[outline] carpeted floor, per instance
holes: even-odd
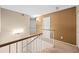
[[[55,41],[55,47],[50,47],[50,46],[42,50],[42,52],[47,53],[78,53],[79,51],[79,49],[74,45],[73,45],[63,42],[56,40]]]

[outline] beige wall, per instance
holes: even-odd
[[[76,8],[74,7],[72,8],[71,8],[59,11],[45,15],[44,15],[41,17],[50,16],[51,17],[51,21],[50,25],[51,29],[51,39],[53,37],[52,33],[53,35],[52,31],[55,30],[54,34],[55,38],[55,39],[66,42],[72,44],[76,44]],[[42,27],[37,25],[38,28],[39,28]],[[63,36],[63,39],[61,39],[61,36]],[[39,18],[39,17],[38,16],[38,18]],[[37,22],[37,24],[38,24],[38,23]],[[40,24],[41,26],[41,23]],[[38,30],[39,29],[37,29],[37,30]],[[40,30],[41,30],[41,29],[40,28]]]
[[[1,31],[1,7],[0,9],[0,33]]]
[[[36,18],[36,32],[42,32],[42,16],[40,16]]]
[[[76,37],[77,41],[76,39],[77,44],[76,42],[78,49],[79,47],[79,6],[77,6],[76,9],[76,20],[77,18],[76,23]]]
[[[5,9],[1,8],[1,18],[0,16],[1,20],[1,26],[0,39],[0,44],[6,43],[7,42],[16,40],[27,36],[30,34],[30,16],[21,14],[22,13],[19,13]],[[9,46],[5,46],[5,47],[0,48],[0,54],[2,52],[3,53],[7,53],[8,52],[9,54]],[[17,52],[16,51],[16,43],[14,44],[10,45],[11,51],[13,53]],[[19,34],[13,34],[13,30],[16,30],[19,29],[17,30],[22,29],[25,31],[23,33]],[[23,42],[19,42],[17,43],[18,45],[18,52],[22,52],[22,43]],[[26,44],[26,41],[22,41],[25,42],[25,43],[23,43],[23,46]],[[27,49],[25,48],[23,48],[23,49]]]
[[[2,8],[1,11],[1,27],[0,40],[2,42],[7,42],[11,40],[15,40],[20,38],[25,37],[28,35],[29,35],[30,31],[30,16],[21,14],[22,13],[19,13],[5,9]],[[13,34],[13,31],[18,29],[23,29],[24,31],[23,33],[16,35],[18,34]]]

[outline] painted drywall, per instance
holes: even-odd
[[[73,7],[71,8],[70,8],[63,10],[55,12],[48,14],[42,16],[41,18],[49,16],[51,17],[51,22],[50,20],[51,24],[50,22],[51,26],[50,24],[51,32],[51,38],[53,38],[53,30],[54,32],[54,38],[58,40],[66,42],[72,44],[76,45],[76,9],[77,8]],[[40,25],[39,27],[41,27]],[[39,18],[39,17],[38,16],[38,18]],[[38,23],[37,22],[37,24],[38,24]],[[41,23],[40,24],[41,26]],[[38,28],[38,25],[37,26]],[[40,30],[41,32],[41,29]]]
[[[16,40],[21,38],[26,37],[30,34],[30,16],[23,14],[15,12],[5,9],[1,8],[1,26],[0,39],[0,44],[7,42]],[[15,34],[12,32],[16,30],[19,31],[19,30],[23,30],[23,32],[19,34]],[[4,50],[3,49],[3,51],[4,51]],[[12,49],[12,51],[13,51],[13,50]]]
[[[1,31],[1,7],[0,9],[0,33]]]
[[[77,6],[76,9],[76,40],[77,38],[76,42],[78,42],[76,44],[79,49],[79,6]]]
[[[74,7],[72,8],[67,9],[57,12],[51,14],[51,30],[56,30],[54,31],[55,35],[54,33],[55,39],[66,42],[72,44],[76,45],[76,8]]]
[[[4,8],[18,12],[24,13],[29,15],[33,17],[35,16],[47,14],[53,12],[64,9],[69,8],[74,6],[72,5],[1,5],[2,8]],[[60,8],[57,10],[56,7]]]
[[[40,17],[36,17],[36,32],[42,32],[42,16],[38,16]]]

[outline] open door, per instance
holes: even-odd
[[[48,16],[49,17],[44,17],[42,22],[42,26],[43,38],[50,39],[50,17]]]

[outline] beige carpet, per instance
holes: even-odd
[[[55,47],[48,47],[47,45],[47,48],[43,49],[42,52],[47,53],[78,53],[79,51],[79,49],[74,45],[73,45],[63,42],[56,40],[55,41]]]

